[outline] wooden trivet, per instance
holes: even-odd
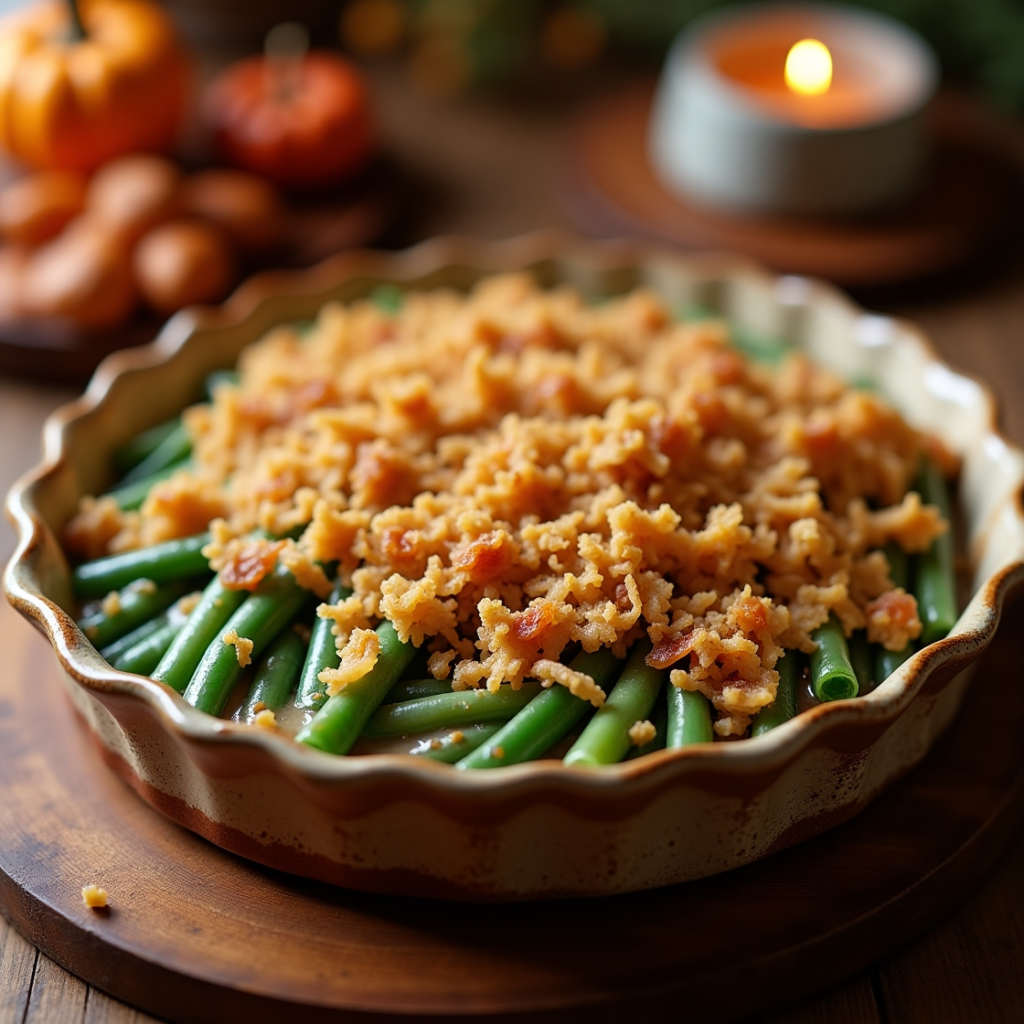
[[[807,996],[852,974],[927,928],[976,884],[1013,834],[1024,807],[1024,691],[1016,625],[1023,611],[1020,602],[981,663],[961,716],[924,763],[856,818],[831,832],[749,867],[703,881],[624,897],[501,906],[472,906],[353,893],[274,872],[233,857],[155,814],[109,772],[61,691],[53,656],[41,639],[7,607],[0,609],[0,637],[5,663],[0,685],[0,906],[17,929],[58,963],[104,991],[160,1017],[182,1022],[388,1021],[430,1018],[542,1022],[729,1021]],[[107,912],[84,908],[79,891],[85,883],[101,884],[111,893]]]
[[[656,175],[647,158],[647,131],[654,86],[649,83],[618,91],[588,110],[570,132],[567,201],[580,227],[599,235],[644,235],[692,249],[732,250],[744,253],[783,273],[811,274],[850,287],[889,285],[935,276],[958,267],[1009,234],[1020,220],[1024,170],[1003,137],[1000,123],[975,104],[955,94],[941,94],[932,111],[934,149],[929,177],[918,195],[903,208],[859,219],[739,215],[696,204],[669,190]]]

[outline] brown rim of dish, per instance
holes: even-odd
[[[47,635],[65,671],[88,689],[139,698],[152,708],[169,731],[191,741],[225,746],[255,745],[301,776],[322,781],[354,780],[368,775],[411,775],[420,782],[466,793],[545,788],[593,791],[619,787],[625,779],[661,784],[669,774],[747,773],[792,760],[818,739],[825,739],[849,722],[887,727],[905,711],[934,671],[957,672],[992,641],[1008,591],[1024,580],[1024,558],[1002,566],[973,594],[966,629],[920,650],[870,695],[816,706],[754,741],[724,742],[655,752],[597,770],[530,761],[498,771],[461,772],[427,759],[391,754],[339,757],[296,744],[290,737],[209,716],[187,704],[181,696],[153,680],[110,668],[85,638],[71,616],[41,593],[33,571],[43,546],[60,545],[33,505],[32,490],[63,468],[67,427],[102,403],[116,378],[124,373],[168,364],[195,332],[239,326],[279,293],[312,298],[327,292],[346,279],[369,278],[403,284],[454,266],[490,273],[579,257],[606,271],[655,261],[698,267],[704,277],[712,272],[777,277],[746,258],[720,253],[681,255],[656,244],[628,241],[594,242],[555,232],[541,232],[497,242],[443,236],[395,254],[363,249],[340,254],[307,271],[271,271],[251,277],[220,307],[192,307],[173,316],[152,344],[115,353],[103,360],[83,395],[55,411],[45,422],[43,461],[18,480],[7,496],[6,511],[18,535],[17,548],[4,574],[4,589],[11,603]],[[864,311],[831,284],[803,278],[808,286],[808,302],[825,299],[859,315]],[[998,430],[995,398],[982,381],[956,370],[978,385],[985,405],[988,433],[1019,452]],[[893,320],[930,361],[946,366],[922,331],[904,320]],[[1020,483],[990,516],[990,523],[1011,499],[1016,521],[1024,526],[1024,486]]]

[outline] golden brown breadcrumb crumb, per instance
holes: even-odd
[[[88,884],[82,887],[81,893],[84,905],[91,909],[102,909],[108,906],[109,895],[106,889],[94,884]]]
[[[362,677],[372,670],[378,659],[380,650],[380,639],[374,630],[357,628],[352,631],[348,640],[340,652],[340,665],[336,668],[326,668],[319,673],[318,679],[326,685],[328,696],[334,696],[346,685]]]
[[[235,629],[231,629],[224,634],[222,639],[225,644],[235,646],[237,661],[240,667],[245,667],[251,663],[251,654],[254,647],[254,640],[240,636]]]
[[[559,662],[548,659],[542,659],[534,663],[531,674],[541,681],[542,685],[549,686],[553,683],[558,683],[568,688],[573,695],[589,702],[595,707],[599,707],[604,703],[605,694],[590,675],[575,670]]]
[[[639,747],[651,742],[657,734],[656,727],[648,720],[642,720],[634,723],[630,728],[628,732],[629,737],[632,744]]]

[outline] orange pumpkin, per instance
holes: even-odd
[[[204,113],[224,157],[231,163],[289,187],[324,186],[347,178],[364,166],[372,152],[373,136],[366,92],[360,76],[351,64],[328,53],[314,51],[302,57],[285,83],[269,61],[261,57],[248,58],[228,68],[211,85],[205,96]]]
[[[36,167],[91,170],[120,153],[143,150],[166,150],[174,143],[184,113],[187,87],[187,62],[167,15],[147,0],[79,0],[76,4],[46,0],[0,21],[0,143],[15,159]]]

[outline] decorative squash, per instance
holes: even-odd
[[[83,175],[72,171],[48,170],[28,175],[10,184],[0,192],[0,236],[15,244],[31,248],[40,245],[56,235],[75,217],[84,211],[87,183]]]
[[[28,315],[68,319],[84,329],[106,329],[122,323],[133,313],[137,300],[128,254],[122,242],[102,225],[86,216],[77,218],[56,238],[29,254],[24,267],[22,282],[24,310]]]
[[[88,212],[108,227],[113,234],[123,239],[126,245],[131,244],[153,227],[170,219],[178,212],[182,176],[179,167],[168,159],[150,154],[133,154],[110,162],[98,170],[90,181],[86,197]]]
[[[188,64],[166,13],[146,0],[43,0],[0,21],[0,145],[18,160],[35,167],[91,170],[120,153],[142,150],[166,150],[174,143],[185,110]]]
[[[276,189],[265,179],[240,171],[224,169],[200,171],[186,179],[181,190],[181,202],[185,212],[220,226],[245,254],[264,254],[280,243],[285,231],[286,214]]]
[[[15,319],[22,315],[24,306],[23,289],[24,268],[29,255],[26,250],[17,246],[0,246],[0,323]]]
[[[351,176],[365,165],[372,151],[373,137],[366,93],[361,77],[351,64],[331,54],[313,51],[300,58],[290,75],[277,74],[273,62],[262,57],[248,58],[228,68],[211,85],[205,97],[204,112],[222,154],[227,161],[286,186],[302,188],[329,185]]]
[[[141,239],[133,253],[132,264],[135,281],[144,299],[157,312],[166,316],[186,305],[221,301],[236,279],[235,259],[229,241],[221,229],[214,225],[200,221],[181,220],[168,223],[155,228]]]

